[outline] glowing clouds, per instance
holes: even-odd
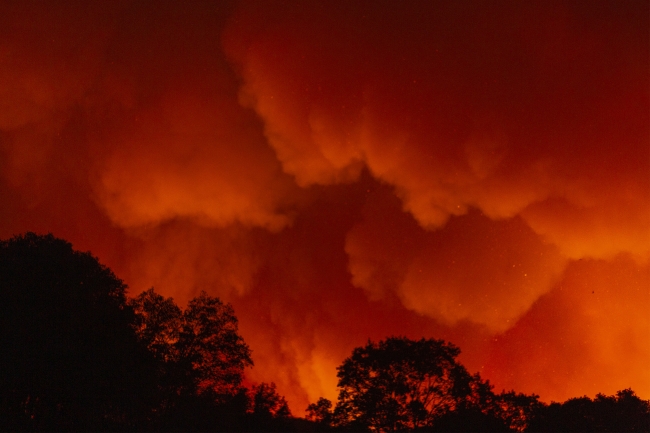
[[[474,210],[464,216],[452,218],[444,228],[435,232],[424,232],[408,215],[401,212],[394,202],[384,196],[376,199],[389,201],[379,205],[372,205],[365,211],[366,219],[348,234],[346,245],[353,282],[367,291],[372,298],[380,299],[389,291],[395,293],[407,308],[451,326],[467,321],[486,326],[490,332],[501,332],[511,327],[541,295],[547,292],[560,277],[566,262],[553,245],[543,243],[531,229],[519,218],[494,222]]]
[[[97,190],[101,202],[113,220],[124,227],[152,224],[176,218],[190,218],[203,225],[223,227],[235,223],[264,227],[275,231],[287,225],[290,219],[279,207],[290,204],[284,201],[291,187],[290,179],[282,175],[272,153],[265,146],[253,120],[227,96],[210,100],[186,94],[166,97],[156,109],[140,113],[131,130],[113,139],[119,141],[103,166]]]
[[[357,121],[360,115],[361,102],[354,82],[355,78],[342,68],[333,65],[327,55],[311,45],[312,40],[302,40],[287,29],[297,25],[303,30],[304,22],[297,21],[285,22],[290,17],[278,15],[277,10],[284,8],[279,5],[257,5],[231,21],[231,26],[224,34],[224,47],[245,79],[239,98],[245,106],[252,107],[263,120],[266,138],[275,151],[284,171],[294,176],[298,184],[304,187],[313,184],[328,184],[356,180],[362,167],[362,156],[358,145],[359,131]],[[310,9],[296,4],[288,9],[298,9],[299,19],[310,19]],[[275,16],[271,20],[267,14]],[[319,27],[326,25],[320,22]]]
[[[354,181],[361,163],[378,179],[393,185],[405,208],[427,230],[442,227],[451,215],[461,215],[474,206],[492,218],[510,218],[522,213],[533,229],[553,241],[563,244],[559,224],[542,222],[546,200],[569,200],[562,224],[581,226],[582,198],[574,195],[589,196],[589,209],[608,208],[612,193],[625,185],[635,186],[648,175],[647,110],[648,79],[642,72],[648,59],[639,45],[624,46],[623,31],[643,36],[643,24],[638,20],[628,27],[629,10],[621,8],[605,32],[596,31],[598,21],[609,15],[607,7],[596,17],[587,17],[579,8],[561,7],[556,16],[534,5],[509,5],[499,12],[482,6],[408,4],[399,6],[335,3],[325,9],[296,4],[267,8],[244,4],[225,32],[224,47],[244,80],[241,102],[255,109],[264,122],[265,133],[286,172],[294,175],[301,186]],[[602,243],[611,243],[621,235],[646,238],[648,189],[645,184],[617,201],[636,227],[623,233],[614,228]],[[615,250],[638,254],[640,246],[624,240]],[[572,258],[594,248],[561,246],[563,251]],[[591,224],[600,226],[623,223],[612,214]],[[537,22],[530,29],[521,27],[520,22]],[[582,236],[577,242],[594,243]]]
[[[491,378],[496,387],[509,389],[516,384],[522,392],[536,392],[546,401],[560,401],[572,396],[585,395],[593,396],[598,393],[610,394],[618,390],[631,387],[641,395],[650,394],[650,373],[647,366],[650,355],[650,315],[650,268],[621,255],[609,260],[582,260],[571,263],[555,289],[539,299],[527,314],[509,331],[493,340],[483,374]]]
[[[130,237],[128,243],[129,261],[122,267],[131,287],[135,288],[134,296],[138,291],[152,286],[183,304],[203,290],[228,302],[249,292],[256,282],[256,275],[260,266],[264,263],[268,249],[268,242],[262,230],[252,230],[241,225],[235,225],[224,228],[201,227],[190,220],[176,220],[155,225],[142,229],[129,230]]]
[[[551,8],[529,3],[507,3],[502,9],[478,3],[411,3],[407,4],[330,2],[327,8],[285,2],[281,7],[261,7],[253,3],[242,3],[223,36],[224,48],[243,81],[240,96],[242,104],[255,110],[263,122],[265,136],[276,153],[284,171],[294,176],[301,187],[356,181],[360,164],[387,188],[365,200],[363,218],[348,230],[344,245],[352,281],[372,302],[390,304],[395,298],[403,307],[453,329],[475,323],[494,336],[508,331],[560,283],[571,260],[587,257],[611,259],[620,253],[633,255],[641,265],[647,261],[650,242],[648,114],[648,54],[647,22],[632,5],[602,4],[589,12],[572,3]],[[562,334],[545,337],[531,329],[517,336],[523,348],[540,343],[559,348]],[[570,309],[557,305],[544,313],[544,320],[553,321],[554,314],[571,315]],[[546,368],[522,358],[520,364]],[[573,366],[559,375],[570,379]],[[558,399],[571,396],[556,388]],[[500,370],[494,376],[505,377],[508,371]]]
[[[238,82],[220,50],[219,37],[227,6],[207,5],[203,8],[184,8],[171,3],[150,8],[146,3],[130,4],[106,50],[106,66],[93,114],[106,115],[106,122],[93,130],[92,143],[98,150],[94,155],[96,175],[92,179],[95,199],[117,225],[126,228],[149,226],[180,218],[209,227],[225,227],[232,224],[261,227],[276,231],[289,224],[295,184],[289,176],[285,175],[264,138],[260,122],[251,111],[241,107],[237,100]]]
[[[449,227],[440,235],[440,239],[450,235],[449,242],[436,242],[435,236],[410,265],[399,294],[406,307],[438,319],[449,325],[454,325],[461,321],[468,321],[484,325],[492,332],[501,332],[512,326],[521,315],[558,280],[565,263],[553,246],[542,243],[532,231],[519,219],[495,222],[476,220],[470,215],[449,222]],[[464,225],[465,223],[481,230],[475,231]],[[470,221],[459,221],[466,218]]]
[[[551,200],[529,206],[522,214],[529,225],[538,233],[551,242],[558,245],[564,255],[573,259],[586,258],[612,258],[620,253],[629,253],[638,261],[647,263],[650,258],[650,194],[638,185],[629,185],[629,190],[621,185],[614,191],[594,193],[592,197],[605,196],[607,201],[585,205],[577,205],[561,199]]]
[[[233,303],[257,365],[248,379],[276,382],[296,414],[320,395],[335,397],[335,367],[357,345],[394,334],[448,339],[461,346],[468,362],[499,386],[561,398],[631,386],[647,398],[647,376],[640,365],[650,363],[647,341],[647,266],[650,250],[649,44],[646,2],[558,3],[550,7],[544,2],[415,2],[330,0],[325,6],[310,2],[122,2],[67,5],[9,2],[0,16],[0,153],[1,231],[6,235],[34,229],[50,231],[96,253],[137,292],[152,287],[182,303],[202,288]],[[577,358],[592,370],[583,372]]]

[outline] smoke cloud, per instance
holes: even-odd
[[[51,232],[98,256],[137,293],[151,286],[183,303],[203,289],[233,304],[256,365],[248,374],[250,381],[275,381],[297,415],[320,396],[336,398],[336,368],[355,346],[391,335],[445,338],[463,348],[462,362],[500,388],[539,393],[544,401],[632,387],[642,398],[650,397],[650,321],[650,254],[649,31],[647,2],[473,2],[246,2],[70,2],[55,5],[5,1],[0,19],[0,234],[3,238],[26,231]]]
[[[555,246],[544,243],[520,218],[494,221],[475,211],[463,216],[451,218],[443,231],[424,231],[410,215],[400,211],[397,197],[386,197],[393,203],[376,205],[370,198],[366,210],[367,220],[354,227],[347,236],[346,250],[348,254],[353,283],[366,289],[371,299],[380,299],[387,290],[395,290],[405,307],[418,313],[431,316],[450,326],[464,320],[484,325],[492,332],[506,331],[543,294],[547,292],[559,278],[566,262]]]

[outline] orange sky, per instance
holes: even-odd
[[[650,50],[649,1],[535,2],[357,1],[194,2],[130,1],[50,3],[5,0],[0,17],[0,237],[29,231],[50,232],[94,253],[130,286],[132,295],[151,287],[183,303],[203,289],[233,304],[256,365],[247,373],[250,381],[274,381],[297,415],[320,396],[336,399],[336,368],[355,346],[391,335],[444,338],[461,347],[464,364],[501,388],[539,394],[546,402],[632,387],[642,398],[650,398]]]

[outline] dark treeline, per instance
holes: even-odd
[[[237,320],[231,307],[204,293],[194,298],[183,311],[171,300],[149,290],[132,299],[126,297],[126,285],[90,254],[74,251],[69,243],[49,235],[43,237],[29,233],[0,243],[0,430],[59,431],[137,430],[192,431],[281,431],[295,429],[286,401],[278,395],[273,384],[261,384],[248,388],[242,386],[244,369],[252,364],[250,350],[238,333]]]
[[[151,289],[133,298],[126,297],[126,285],[89,253],[76,252],[65,240],[30,233],[0,242],[0,431],[367,431],[650,431],[650,403],[637,397],[632,390],[623,390],[612,396],[583,397],[549,405],[538,401],[538,396],[509,392],[494,393],[492,386],[477,374],[471,375],[456,359],[461,351],[451,343],[432,339],[412,340],[394,337],[358,348],[338,367],[339,395],[335,403],[322,398],[308,407],[306,419],[293,417],[284,398],[277,393],[273,382],[244,387],[244,369],[253,365],[250,350],[238,332],[237,319],[231,306],[203,292],[183,309]]]
[[[614,396],[599,395],[593,400],[586,397],[570,399],[563,403],[543,404],[536,395],[526,395],[512,391],[495,394],[491,385],[477,374],[471,376],[456,359],[460,352],[458,348],[441,340],[423,339],[416,341],[405,338],[393,337],[376,343],[370,342],[364,347],[356,348],[338,369],[339,396],[336,405],[323,397],[307,408],[307,419],[316,422],[322,431],[362,431],[385,432],[408,431],[431,432],[632,432],[650,431],[650,402],[642,400],[629,389],[620,391]]]

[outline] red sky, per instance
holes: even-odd
[[[632,388],[643,398],[650,398],[650,46],[648,1],[570,2],[471,1],[183,2],[144,1],[54,2],[3,1],[0,17],[0,238],[28,231],[50,232],[92,252],[130,286],[132,295],[151,287],[183,304],[202,289],[233,304],[256,365],[247,373],[250,381],[274,381],[297,415],[320,396],[336,399],[336,368],[355,346],[392,335],[443,338],[462,347],[461,362],[502,389],[538,394],[546,401]]]

